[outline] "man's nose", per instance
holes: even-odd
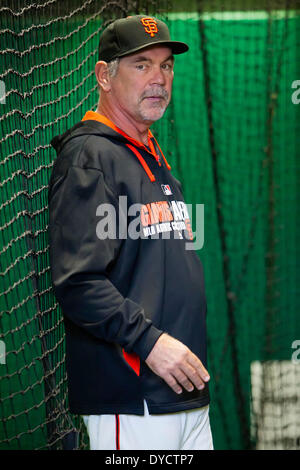
[[[151,79],[151,83],[154,84],[164,85],[166,81],[166,78],[164,73],[160,66],[154,66],[153,69]]]

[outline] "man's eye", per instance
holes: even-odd
[[[146,68],[145,64],[137,64],[136,67],[138,70],[144,70]]]
[[[162,67],[164,70],[171,70],[172,69],[172,65],[170,64],[163,64]]]

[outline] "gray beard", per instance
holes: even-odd
[[[159,86],[155,86],[143,93],[142,98],[141,96],[140,105],[145,97],[149,97],[153,95],[163,97],[164,101],[161,103],[153,103],[152,108],[147,111],[142,109],[142,105],[140,108],[140,116],[143,121],[155,121],[161,118],[165,112],[166,109],[169,103],[169,95],[165,89]],[[155,114],[155,119],[153,119],[153,111]]]
[[[168,102],[164,102],[162,103],[158,103],[154,105],[153,104],[151,109],[145,110],[140,108],[140,116],[142,120],[143,121],[149,121],[153,122],[160,119],[164,114],[169,103]]]

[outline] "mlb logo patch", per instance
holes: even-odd
[[[172,193],[171,189],[169,185],[166,185],[162,184],[161,186],[162,190],[165,195],[172,195]]]

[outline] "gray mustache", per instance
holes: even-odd
[[[154,96],[157,97],[161,97],[166,100],[168,100],[169,96],[168,92],[165,89],[161,88],[153,88],[149,90],[148,90],[143,93],[141,97],[141,101],[145,98]]]

